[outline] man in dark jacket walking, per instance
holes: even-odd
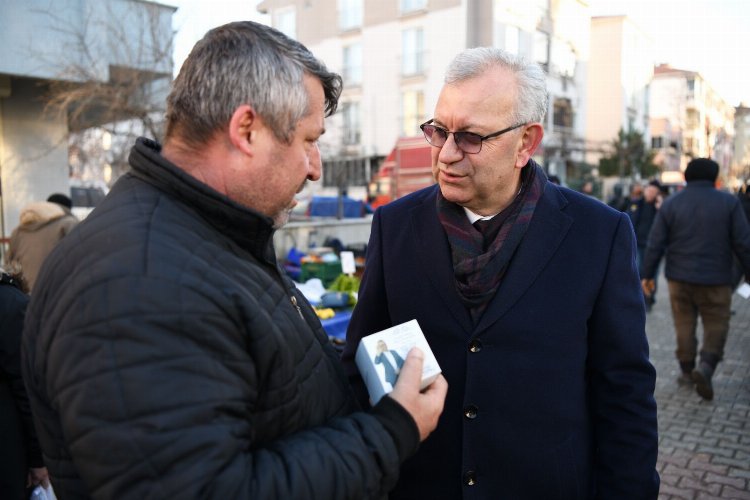
[[[637,252],[636,259],[639,275],[643,276],[643,260],[646,250],[648,238],[649,234],[662,200],[658,181],[651,181],[643,190],[642,196],[632,201],[625,210],[631,219],[636,238]],[[655,291],[650,294],[644,294],[647,311],[650,311],[655,301]]]
[[[731,303],[733,254],[737,256],[746,276],[750,275],[750,228],[738,199],[730,194],[714,189],[720,166],[711,159],[700,158],[690,161],[685,172],[687,187],[664,202],[656,218],[650,234],[644,264],[643,284],[644,292],[653,290],[657,267],[662,256],[666,254],[665,274],[668,283],[677,339],[676,355],[682,372],[680,382],[695,382],[697,393],[706,399],[713,399],[712,377],[722,356],[729,328]],[[697,346],[696,331],[698,315],[702,320],[704,332],[699,361],[696,367]]]
[[[50,256],[31,301],[24,335],[25,375],[45,457],[55,489],[61,498],[378,499],[395,485],[400,465],[435,427],[448,387],[443,377],[420,393],[421,355],[417,350],[408,355],[394,390],[369,412],[359,412],[338,359],[314,312],[277,263],[272,241],[274,230],[285,222],[305,181],[320,179],[321,163],[317,140],[324,131],[324,116],[335,111],[342,81],[300,44],[267,26],[242,21],[211,30],[194,48],[181,69],[168,98],[165,146],[139,138],[130,155],[131,172],[122,177],[99,206]]]

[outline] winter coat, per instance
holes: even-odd
[[[639,248],[646,248],[649,234],[658,210],[656,206],[656,202],[648,202],[643,198],[638,199],[640,200],[630,203],[625,211],[630,216],[636,238],[636,243]]]
[[[418,453],[404,464],[398,484],[390,499],[502,499],[577,500],[593,498],[618,499],[655,499],[658,491],[656,406],[653,395],[656,374],[648,359],[644,305],[634,258],[635,242],[629,218],[590,197],[547,183],[527,230],[495,295],[476,325],[456,290],[449,243],[436,211],[437,186],[426,188],[380,208],[375,214],[358,301],[349,326],[344,360],[353,381],[359,383],[353,359],[360,337],[416,318],[449,384],[447,398],[437,429],[423,442]]]
[[[34,428],[29,403],[21,374],[21,339],[24,317],[28,302],[28,296],[19,289],[12,278],[0,270],[0,444],[0,498],[17,500],[24,498],[27,475],[29,467],[42,467],[44,464]]]
[[[30,291],[32,291],[41,267],[45,259],[58,242],[72,230],[78,224],[78,219],[66,208],[58,204],[49,202],[37,202],[27,205],[22,211],[20,217],[20,224],[13,232],[10,239],[9,249],[6,259],[8,263],[20,266],[24,278]]]
[[[683,190],[667,198],[658,213],[650,233],[644,263],[644,278],[654,278],[661,256],[666,255],[665,275],[667,279],[699,285],[732,285],[733,253],[737,257],[746,275],[750,279],[750,226],[737,197],[717,190],[711,181],[698,180],[689,182]]]
[[[24,338],[25,371],[50,475],[60,498],[143,499],[191,498],[242,499],[358,499],[379,497],[395,484],[400,464],[418,445],[418,430],[411,416],[390,397],[370,413],[358,412],[337,357],[314,312],[277,264],[272,243],[272,220],[235,203],[162,158],[158,144],[141,138],[130,153],[132,172],[122,177],[91,215],[54,250],[39,279],[40,291],[32,296]]]

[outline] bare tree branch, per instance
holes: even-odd
[[[48,67],[56,68],[56,78],[46,83],[45,112],[67,120],[70,132],[71,174],[77,178],[96,174],[95,169],[112,168],[112,182],[120,171],[125,169],[127,154],[135,137],[145,135],[161,141],[164,129],[165,98],[172,75],[172,58],[174,33],[170,28],[166,34],[163,28],[163,6],[143,2],[117,1],[107,2],[85,3],[84,12],[75,25],[71,25],[65,12],[53,10],[54,3],[46,10],[35,10],[49,19],[49,28],[59,34],[64,41],[63,52],[71,57],[62,61],[58,55],[60,51],[32,55]],[[102,137],[111,136],[110,148],[101,147]]]

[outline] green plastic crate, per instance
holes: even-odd
[[[303,283],[312,278],[317,278],[321,280],[324,287],[328,287],[342,272],[342,269],[340,261],[334,262],[303,262],[301,268],[300,281]]]

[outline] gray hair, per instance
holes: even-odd
[[[192,146],[204,145],[214,133],[226,128],[233,113],[240,105],[249,104],[270,127],[277,139],[285,143],[291,142],[296,125],[308,112],[309,106],[307,93],[303,83],[303,75],[308,74],[320,80],[324,90],[326,117],[335,112],[342,86],[341,77],[327,69],[304,45],[267,26],[248,21],[231,23],[212,29],[196,44],[183,64],[167,99],[167,139],[177,134]]]
[[[528,62],[525,58],[510,53],[502,49],[491,47],[478,47],[464,50],[457,55],[449,65],[446,72],[445,83],[450,84],[478,77],[486,71],[494,67],[500,67],[510,70],[516,77],[518,97],[513,115],[513,123],[522,123],[543,122],[548,106],[548,92],[546,86],[546,76],[539,64]]]

